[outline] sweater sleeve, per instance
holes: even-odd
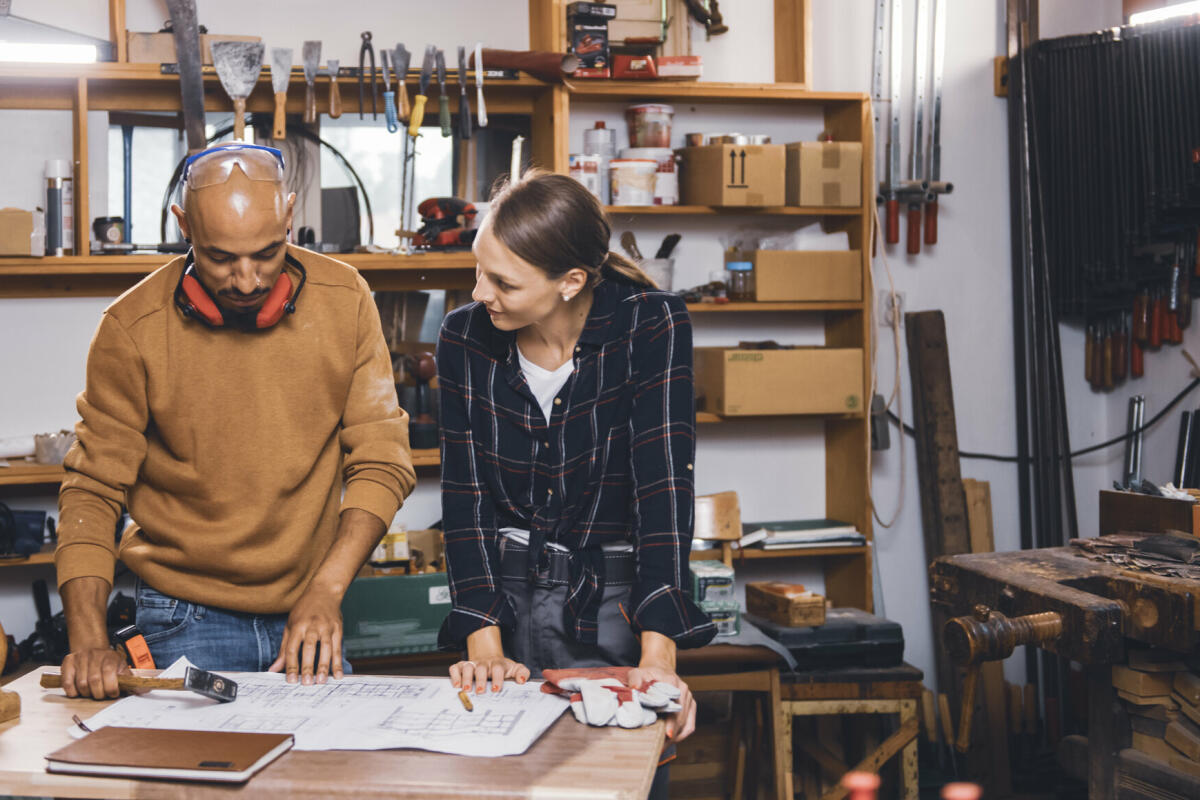
[[[127,331],[111,314],[105,313],[93,338],[87,360],[85,390],[76,398],[80,419],[75,428],[77,439],[64,460],[65,475],[59,495],[58,545],[54,556],[59,587],[77,577],[99,577],[112,584],[116,558],[115,530],[128,488],[135,482],[147,452],[145,433],[149,420],[146,372],[142,357]]]
[[[500,559],[495,505],[485,479],[475,446],[468,401],[472,388],[468,374],[468,346],[462,333],[455,329],[457,320],[465,316],[465,312],[458,312],[443,323],[437,350],[442,458],[442,506],[447,568],[453,606],[439,633],[439,647],[444,650],[465,650],[467,636],[477,630],[492,625],[511,631],[516,625],[515,612],[502,590],[499,572]]]
[[[632,358],[635,385],[630,425],[632,474],[634,499],[633,536],[637,557],[637,572],[631,599],[634,628],[664,634],[684,648],[703,646],[715,635],[715,626],[683,590],[694,527],[694,491],[695,409],[691,325],[684,302],[676,296],[665,296],[660,306],[649,303],[639,308],[640,319],[635,319]]]
[[[399,408],[390,354],[383,334],[377,308],[364,281],[360,280],[355,367],[342,418],[340,442],[345,455],[344,464],[345,492],[340,510],[355,508],[367,511],[389,525],[402,503],[413,490],[416,480],[408,438],[408,416]]]

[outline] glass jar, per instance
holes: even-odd
[[[746,261],[726,262],[726,275],[725,279],[729,300],[735,302],[753,302],[755,298],[755,282],[752,262]]]

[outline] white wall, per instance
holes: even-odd
[[[942,309],[946,315],[961,449],[1011,454],[1015,452],[1006,113],[1005,101],[992,95],[992,58],[1004,48],[1003,1],[955,0],[949,4],[944,106],[943,175],[957,187],[941,204],[940,244],[915,258],[894,247],[887,252],[897,289],[906,293],[907,310]],[[444,47],[482,39],[497,47],[524,48],[529,44],[524,0],[459,0],[441,3],[435,15],[416,5],[357,0],[354,14],[321,12],[328,6],[309,0],[291,3],[289,15],[280,18],[274,4],[205,0],[199,20],[215,32],[263,34],[268,44],[298,47],[304,38],[324,38],[325,54],[356,64],[359,31],[370,26],[381,41],[432,42]],[[22,393],[0,392],[0,435],[60,428],[74,422],[73,397],[81,386],[88,339],[106,300],[0,300],[0,376]],[[751,422],[701,427],[696,488],[701,492],[737,489],[747,518],[790,518],[823,514],[824,466],[820,423],[800,422]],[[908,660],[930,673],[932,654],[917,482],[911,441],[902,466],[893,429],[893,449],[879,455],[874,470],[875,496],[885,518],[896,508],[902,468],[906,473],[900,518],[891,529],[876,528],[883,592],[881,607],[905,627]],[[817,0],[813,4],[814,89],[870,91],[872,0]],[[770,81],[773,73],[772,3],[767,0],[747,0],[722,6],[731,33],[705,43],[703,31],[693,27],[694,48],[704,55],[706,81]],[[29,175],[0,183],[0,205],[31,202],[28,186],[39,184],[41,160],[62,149],[65,123],[31,123],[29,115],[4,112],[0,123],[0,152],[23,154],[5,161],[5,172],[19,166]],[[691,218],[615,219],[615,231],[635,230],[645,251],[674,230],[684,237],[676,253],[680,285],[699,283],[721,264],[721,243],[710,222]],[[1124,399],[1095,397],[1081,380],[1082,337],[1067,329],[1063,336],[1073,446],[1077,448],[1119,432],[1124,423]],[[727,344],[740,338],[773,338],[794,343],[821,341],[820,322],[783,315],[696,317],[697,344]],[[1018,547],[1015,467],[992,462],[963,461],[963,475],[991,481],[998,550]],[[1052,0],[1042,3],[1043,36],[1060,35],[1118,24],[1120,0]],[[102,3],[77,0],[15,0],[13,13],[48,20],[72,19],[71,26],[103,37],[108,29]],[[1076,471],[1082,532],[1095,531],[1095,492],[1118,475],[1120,452],[1079,460]],[[25,636],[33,626],[25,571],[0,571],[0,618],[14,635]],[[1147,392],[1151,412],[1187,380],[1176,353],[1147,357],[1148,379],[1133,387]],[[737,130],[773,132],[779,139],[812,137],[820,120],[767,113],[737,119]],[[426,476],[402,514],[409,524],[422,526],[439,516],[435,477]],[[730,128],[729,116],[745,109],[678,106],[680,133],[688,122]],[[577,104],[572,122],[572,152],[578,149],[580,129],[599,117],[619,121],[621,104]],[[161,2],[129,0],[129,28],[154,30],[167,15]],[[880,328],[878,387],[887,395],[896,372],[889,331]],[[1147,472],[1155,470],[1173,441],[1174,424],[1153,433],[1147,443]],[[776,567],[773,571],[820,587],[818,571]],[[906,416],[910,399],[904,347],[899,367]],[[887,286],[884,269],[876,265],[876,288]],[[455,20],[454,34],[448,36],[447,17]],[[102,213],[104,193],[92,213]]]

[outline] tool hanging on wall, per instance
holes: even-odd
[[[459,104],[459,135],[464,140],[470,139],[472,131],[472,126],[467,89],[467,76],[466,53],[465,47],[460,45],[457,49],[458,63],[458,72],[457,76],[460,93]]]
[[[884,141],[880,125],[882,121],[879,110],[886,102],[888,109],[886,160],[886,179],[881,182],[879,200],[884,203],[886,220],[885,239],[888,244],[899,243],[900,137],[900,97],[901,63],[903,46],[901,16],[901,0],[877,0],[875,19],[873,86],[873,104],[875,109],[876,141]],[[885,62],[888,62],[888,98],[883,98],[883,72]],[[885,27],[890,33],[890,43],[885,54]]]
[[[444,52],[440,48],[436,52],[436,61],[437,79],[439,87],[439,119],[442,137],[451,137],[453,133],[449,106],[446,95],[446,70]]]
[[[429,85],[431,81],[437,52],[434,46],[428,45],[425,50],[419,81],[419,91],[412,109],[408,130],[410,136],[414,138],[419,135],[419,130],[423,123],[425,107],[427,102]]]
[[[925,205],[924,244],[931,245],[937,244],[938,218],[938,196],[953,192],[953,183],[941,181],[941,121],[945,48],[946,10],[946,0],[935,0],[933,46],[933,92],[928,153],[929,166],[928,181],[929,195]]]
[[[384,85],[385,117],[386,130],[390,133],[396,133],[399,129],[396,105],[395,93],[392,89],[391,77],[392,73],[391,63],[392,57],[387,49],[380,49],[380,61]],[[400,80],[399,75],[396,80]]]
[[[330,59],[328,62],[328,70],[330,78],[329,95],[329,104],[328,113],[331,119],[338,119],[342,113],[342,105],[340,91],[338,82],[340,61],[336,59]]]
[[[362,42],[359,54],[358,94],[359,98],[359,118],[364,120],[365,106],[365,83],[367,79],[364,68],[369,56],[370,71],[369,76],[372,116],[372,120],[377,120],[376,79],[376,65],[375,52],[372,43],[372,32],[365,31],[360,34]]]
[[[907,201],[907,253],[916,254],[920,253],[921,231],[921,206],[927,199],[928,183],[925,179],[923,166],[924,146],[923,130],[926,99],[925,95],[927,79],[926,70],[928,59],[928,0],[916,0],[916,39],[914,51],[914,85],[911,118],[912,130],[909,173],[909,179],[902,184],[903,194]]]
[[[246,99],[254,88],[260,76],[265,46],[260,42],[232,41],[218,41],[212,43],[211,48],[215,69],[222,86],[234,103],[234,138],[241,142],[244,138],[244,124]]]
[[[202,63],[195,0],[167,0],[179,72],[181,107],[189,155],[206,148]],[[126,208],[126,220],[128,224],[130,210]]]
[[[315,88],[315,82],[320,62],[322,42],[311,40],[303,42],[302,51],[302,63],[306,84],[305,107],[303,119],[305,124],[315,124],[317,120],[317,108]]]
[[[406,79],[411,60],[411,54],[403,44],[398,43],[392,51],[392,62],[397,82],[396,92],[397,96],[397,111],[399,122],[407,123],[411,114],[411,110],[406,85]]]
[[[484,79],[484,64],[482,58],[482,42],[477,42],[475,46],[474,59],[474,64],[477,94],[477,119],[478,127],[482,128],[487,127],[488,121],[483,91]]]
[[[291,73],[293,52],[291,48],[272,48],[270,69],[274,99],[273,125],[272,138],[280,141],[286,138],[286,109],[287,89]]]

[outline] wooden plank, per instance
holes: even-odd
[[[1112,670],[1113,686],[1122,691],[1140,698],[1166,696],[1171,695],[1173,675],[1156,672],[1144,672],[1131,669],[1123,665],[1114,665]]]
[[[1099,493],[1099,532],[1101,536],[1126,531],[1155,532],[1178,530],[1193,533],[1193,513],[1197,504],[1186,501],[1125,492],[1106,490]]]
[[[567,91],[562,86],[550,86],[534,100],[534,111],[532,121],[531,151],[534,165],[560,174],[566,174],[568,170],[569,132],[569,108]]]
[[[975,553],[994,552],[994,536],[990,495],[990,485],[985,481],[964,478],[963,483],[967,509],[970,552]]]
[[[1115,700],[1113,694],[1111,668],[1106,665],[1087,668],[1088,694],[1088,800],[1114,800],[1116,796],[1114,784],[1115,763],[1118,747]],[[1036,696],[1031,697],[1027,690],[1027,700],[1033,700],[1026,706],[1036,704]],[[1033,688],[1028,684],[1026,690]]]
[[[611,216],[655,216],[659,215],[674,216],[697,215],[751,216],[851,216],[859,214],[857,207],[815,206],[775,206],[753,207],[724,207],[684,205],[606,206],[606,212]]]
[[[793,83],[739,83],[696,81],[594,80],[572,82],[570,91],[573,97],[594,99],[609,98],[656,98],[664,101],[786,103],[863,105],[869,98],[866,94],[854,92],[811,92],[804,85]]]
[[[73,245],[75,254],[86,254],[90,249],[90,232],[88,141],[88,81],[84,78],[78,78],[76,84],[76,90],[73,109],[74,205],[74,241]]]
[[[128,63],[128,45],[126,25],[126,0],[109,0],[109,24],[110,40],[113,44],[117,63]]]
[[[690,314],[719,312],[728,313],[774,313],[795,311],[808,312],[847,311],[865,311],[865,307],[861,302],[847,301],[772,302],[768,301],[756,301],[720,304],[714,303],[689,303],[687,307]]]
[[[1165,741],[1189,759],[1195,762],[1200,762],[1200,728],[1184,716],[1167,724],[1166,728]]]
[[[566,13],[564,0],[530,0],[528,4],[530,23],[530,49],[554,52],[565,52],[567,48]]]
[[[812,82],[811,11],[811,0],[774,0],[775,81],[810,86]]]

